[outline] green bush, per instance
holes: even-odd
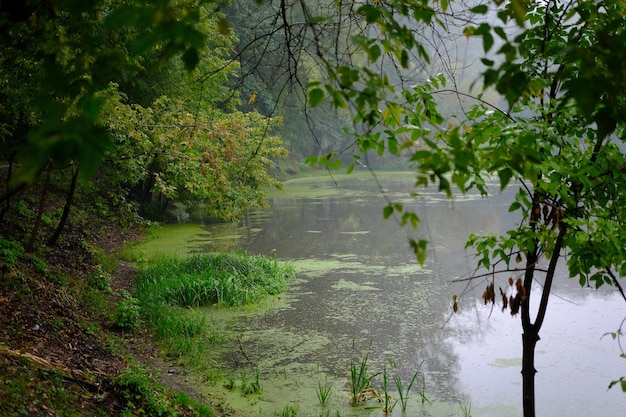
[[[113,325],[123,330],[133,331],[139,327],[141,321],[140,318],[140,309],[139,302],[136,298],[125,292],[124,293],[124,297],[117,303],[117,308],[112,317]]]

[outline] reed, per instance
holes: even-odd
[[[244,396],[248,396],[262,393],[263,389],[260,380],[260,372],[258,367],[255,368],[255,372],[252,380],[248,380],[246,374],[242,372],[240,391]]]
[[[387,370],[386,366],[383,367],[383,386],[382,384],[383,394],[384,398],[383,399],[384,405],[383,412],[386,417],[391,414],[397,402],[393,402],[392,397],[389,393],[388,387],[389,389]]]
[[[400,375],[396,373],[393,378],[398,394],[400,404],[402,412],[406,412],[406,410],[409,398],[410,391],[418,376],[418,371],[416,371],[406,387],[404,387],[402,379]]]
[[[278,417],[297,417],[298,412],[298,408],[296,404],[296,406],[287,405],[280,413],[275,413],[274,415]]]
[[[462,417],[471,417],[471,405],[470,403],[466,403],[463,401],[459,400],[459,406],[461,413]]]
[[[354,359],[351,359],[350,368],[350,395],[351,393],[350,403],[352,406],[356,406],[365,402],[367,392],[371,391],[371,382],[379,373],[371,375],[368,375],[367,365],[368,359],[368,354],[366,354],[361,361],[357,364]]]
[[[426,383],[425,378],[422,378],[422,383],[421,387],[418,391],[418,394],[420,397],[420,399],[423,406],[427,401],[430,405],[431,402],[427,397],[425,394],[426,387]]]
[[[328,384],[328,377],[326,374],[324,382],[318,381],[318,386],[316,389],[316,394],[320,405],[325,406],[328,402],[332,394],[332,384]]]

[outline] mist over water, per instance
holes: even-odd
[[[370,173],[365,172],[346,176],[288,180],[285,193],[277,193],[270,199],[270,209],[253,211],[236,225],[206,225],[187,238],[187,251],[194,252],[241,248],[255,254],[268,254],[297,265],[297,276],[285,294],[260,312],[216,313],[213,308],[206,314],[222,314],[221,319],[235,336],[226,339],[223,347],[213,349],[209,360],[234,373],[253,367],[261,371],[265,392],[256,400],[230,398],[245,415],[270,415],[290,404],[298,404],[298,415],[321,415],[314,389],[326,374],[332,378],[334,395],[328,409],[345,415],[381,415],[379,410],[356,411],[347,407],[347,388],[350,358],[360,359],[367,353],[370,372],[380,372],[393,361],[406,382],[418,368],[425,377],[425,393],[431,403],[420,404],[415,393],[407,411],[408,416],[461,416],[460,405],[471,406],[471,416],[521,416],[521,329],[519,318],[480,303],[486,280],[466,287],[452,280],[470,275],[475,265],[473,257],[463,249],[469,233],[500,233],[514,226],[516,219],[507,212],[513,191],[500,195],[486,199],[474,194],[449,200],[435,191],[422,192],[418,198],[411,198],[413,178],[410,173],[381,173],[376,176],[387,197],[415,210],[422,220],[418,233],[383,218],[384,197]],[[615,331],[626,314],[626,305],[612,289],[598,291],[582,288],[565,273],[557,281],[537,350],[537,416],[622,416],[626,409],[626,397],[617,387],[607,392],[608,382],[626,374],[626,360],[620,358],[618,344],[603,333]],[[408,244],[409,237],[430,240],[426,264],[419,266]],[[458,314],[452,315],[451,297],[464,291]]]

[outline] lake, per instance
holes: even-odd
[[[181,254],[240,249],[294,263],[298,272],[286,293],[255,306],[236,310],[209,308],[204,310],[220,339],[206,350],[197,371],[199,390],[242,416],[288,415],[286,409],[297,410],[297,416],[382,416],[381,407],[371,400],[372,408],[353,408],[348,405],[350,365],[366,363],[371,375],[386,371],[389,389],[395,400],[400,399],[391,378],[396,374],[406,387],[413,375],[418,372],[407,407],[406,416],[521,416],[521,326],[519,318],[482,304],[480,298],[487,281],[476,281],[468,288],[454,280],[471,275],[475,264],[474,256],[463,248],[470,233],[501,233],[515,225],[516,219],[507,211],[514,189],[499,196],[494,182],[495,197],[485,198],[472,194],[449,199],[434,190],[422,191],[419,196],[412,196],[414,179],[410,173],[364,173],[287,180],[285,190],[271,194],[270,208],[254,210],[236,224],[184,224],[163,226],[157,237],[138,248],[146,253],[163,252]],[[621,358],[618,343],[603,334],[617,330],[626,315],[626,304],[612,287],[599,291],[582,287],[562,270],[555,284],[536,355],[537,416],[626,416],[626,395],[617,388],[606,390],[610,381],[626,375],[626,360]],[[405,204],[421,217],[419,232],[382,218],[387,199]],[[223,386],[243,382],[259,376],[264,391],[259,396],[245,396]],[[408,238],[422,238],[430,241],[426,263],[420,267],[408,245]],[[323,408],[317,393],[326,386],[332,394]],[[463,293],[457,314],[452,314],[452,295]],[[374,377],[373,384],[382,393],[383,374]],[[391,414],[402,416],[399,403]]]

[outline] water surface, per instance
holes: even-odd
[[[469,406],[472,416],[521,416],[521,340],[519,319],[479,304],[485,282],[478,283],[461,299],[459,315],[451,314],[451,295],[462,293],[464,286],[453,281],[472,272],[474,258],[463,249],[469,233],[500,233],[516,224],[507,210],[511,194],[499,195],[487,199],[474,195],[449,200],[433,189],[413,199],[413,176],[408,173],[384,173],[374,177],[365,172],[346,176],[288,180],[285,192],[275,194],[270,200],[271,209],[253,211],[237,224],[199,225],[173,225],[163,228],[161,237],[145,244],[141,250],[174,252],[179,254],[241,248],[253,253],[272,255],[295,264],[298,272],[287,293],[258,307],[241,311],[206,309],[206,314],[224,332],[223,343],[209,348],[205,360],[226,379],[249,380],[258,371],[264,390],[260,396],[246,397],[222,388],[223,380],[207,382],[204,389],[244,415],[270,415],[281,412],[286,406],[298,407],[298,415],[370,415],[381,415],[380,408],[354,410],[347,406],[350,359],[359,362],[367,354],[371,373],[387,370],[393,375],[392,361],[405,382],[418,370],[420,385],[429,401],[422,404],[414,389],[407,416],[458,416]],[[619,358],[618,344],[602,334],[616,330],[626,313],[626,305],[615,292],[584,289],[564,275],[556,287],[537,349],[537,416],[622,416],[626,407],[626,393],[606,389],[610,381],[626,374],[626,360]],[[386,199],[400,202],[416,211],[422,220],[418,233],[382,217]],[[408,238],[424,238],[430,242],[426,264],[419,266],[408,244]],[[333,385],[331,402],[323,409],[315,396],[321,382]],[[379,388],[383,378],[373,380]],[[393,415],[400,415],[398,405]]]

